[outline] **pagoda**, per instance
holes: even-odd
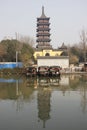
[[[50,18],[48,16],[47,18],[44,12],[44,8],[42,5],[42,13],[40,17],[38,18],[37,19],[37,25],[36,32],[37,30],[36,39],[37,45],[34,51],[33,57],[34,57],[36,64],[37,62],[37,67],[44,66],[60,66],[61,68],[65,68],[67,67],[68,69],[69,65],[69,57],[64,55],[62,56],[64,49],[53,49],[51,44],[50,46],[50,40],[51,42],[50,35],[51,35],[50,32],[50,21],[49,23]],[[65,47],[63,43],[63,47],[61,48],[64,48]]]
[[[42,13],[40,17],[38,18],[37,19],[37,25],[36,32],[37,32],[36,36],[37,40],[36,38],[37,45],[35,49],[35,51],[33,55],[36,61],[38,57],[42,57],[40,58],[44,57],[44,59],[47,55],[48,56],[52,57],[59,56],[61,55],[63,51],[62,50],[54,49],[53,50],[52,45],[50,45],[51,40],[50,37],[51,33],[50,35],[50,21],[49,23],[50,18],[48,16],[47,18],[44,12],[44,6],[42,6]]]
[[[36,36],[37,38],[36,42],[38,43],[36,47],[36,48],[41,49],[51,49],[52,47],[50,44],[51,39],[50,38],[50,27],[49,29],[50,23],[49,22],[50,18],[45,16],[44,9],[44,7],[42,7],[42,12],[41,17],[37,18],[37,32]]]

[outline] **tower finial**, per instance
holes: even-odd
[[[42,18],[46,17],[44,11],[44,6],[42,6],[42,13],[41,17],[44,17]]]
[[[42,15],[44,15],[44,6],[42,6]]]

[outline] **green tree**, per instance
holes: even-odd
[[[5,58],[6,52],[5,48],[1,43],[0,45],[0,61],[4,61],[4,56]]]
[[[10,62],[15,62],[16,56],[16,49],[18,49],[18,45],[19,43],[15,40],[3,40],[3,42],[2,40],[0,44],[5,47],[6,53],[5,57],[5,61]]]
[[[18,53],[18,61],[22,61],[25,65],[26,64],[30,63],[33,59],[33,47],[28,43],[23,42],[21,41],[22,42],[15,40],[2,40],[0,43],[0,59],[2,62],[4,58],[4,61],[9,62],[15,62],[16,60],[16,52],[19,52],[20,50],[21,53],[20,54]]]
[[[33,52],[34,52],[32,47],[28,44],[26,44],[24,43],[22,48],[21,51],[21,59],[24,64],[24,66],[28,66],[28,65],[32,64],[33,58]]]

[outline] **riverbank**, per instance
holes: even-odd
[[[0,69],[0,77],[9,78],[13,77],[11,78],[17,78],[22,76],[23,74],[23,68],[18,68],[10,69],[6,68],[8,69]]]
[[[61,72],[61,74],[87,74],[87,72],[81,71],[78,72],[76,71],[74,72]]]

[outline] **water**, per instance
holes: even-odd
[[[0,130],[51,130],[87,130],[87,75],[63,75],[59,78],[28,78],[22,77],[17,79],[12,79],[12,77],[8,79],[1,78],[0,81]]]

